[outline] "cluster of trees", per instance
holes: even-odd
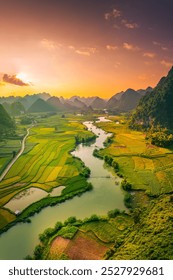
[[[83,143],[87,143],[91,141],[96,139],[96,135],[88,136],[84,137],[80,135],[76,135],[75,137],[75,141],[76,145]]]
[[[85,166],[80,173],[80,175],[81,175],[86,178],[89,178],[90,176],[90,174],[91,172],[89,168]]]
[[[168,147],[172,145],[173,145],[173,134],[169,132],[169,130],[165,128],[160,128],[162,127],[158,126],[155,129],[151,128],[148,132],[146,136],[146,139],[151,141],[151,144],[161,147]]]
[[[26,113],[26,112],[25,108],[21,102],[17,101],[16,101],[12,103],[11,104],[7,102],[4,102],[3,105],[4,109],[6,110],[9,115],[15,116],[19,116]]]
[[[10,136],[14,136],[15,134],[15,128],[16,128],[14,120],[12,119],[1,104],[0,105],[0,140],[4,140],[3,139],[8,137]]]
[[[123,189],[124,190],[127,192],[124,197],[124,203],[127,208],[132,208],[133,199],[133,195],[130,193],[132,190],[132,184],[130,183],[125,179],[121,182],[121,186]]]
[[[94,156],[98,158],[103,159],[103,157],[100,153],[101,148],[99,151],[98,149],[94,149],[93,154]]]
[[[33,119],[27,116],[25,116],[21,118],[21,124],[23,125],[27,125],[32,124]]]
[[[125,179],[121,182],[121,187],[126,191],[131,191],[132,189],[132,184],[130,183]]]
[[[118,172],[119,170],[119,164],[110,156],[106,155],[104,158],[105,162],[109,165],[113,167],[115,172]]]
[[[163,128],[167,127],[165,128],[172,130],[173,128],[173,112],[172,108],[173,100],[173,66],[166,77],[163,77],[153,91],[148,93],[140,100],[139,104],[136,109],[136,110],[132,115],[130,122],[130,127],[136,129],[142,129],[147,130],[154,126],[160,125]]]
[[[46,249],[50,240],[57,236],[61,236],[65,238],[72,239],[78,230],[78,227],[84,224],[89,222],[93,222],[107,220],[107,218],[100,217],[95,214],[92,215],[92,216],[83,220],[79,220],[74,216],[69,217],[64,223],[63,223],[59,221],[55,224],[54,228],[47,228],[43,233],[39,235],[39,239],[41,242],[41,244],[37,245],[34,250],[34,259],[39,260],[43,259],[44,257],[44,251],[48,251]],[[31,256],[28,256],[24,259],[32,259]]]
[[[109,137],[105,140],[104,145],[106,147],[108,147],[112,142],[113,144],[113,136],[112,136],[110,137]]]

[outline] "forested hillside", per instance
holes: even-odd
[[[154,126],[158,126],[172,130],[173,128],[173,66],[166,77],[163,77],[158,84],[153,90],[153,91],[147,94],[140,100],[139,104],[136,109],[135,113],[132,116],[130,126],[134,128],[139,128],[146,129],[151,128]]]

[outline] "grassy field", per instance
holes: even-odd
[[[15,220],[15,215],[11,213],[11,212],[6,209],[1,208],[0,211],[0,228],[2,228],[8,224],[9,223]]]
[[[173,212],[173,195],[165,194],[157,198],[153,198],[146,204],[142,202],[129,213],[118,213],[114,218],[106,217],[98,217],[98,219],[94,221],[90,220],[90,218],[83,221],[73,220],[75,221],[62,224],[58,222],[62,226],[52,229],[50,228],[40,235],[40,243],[35,249],[33,259],[54,259],[89,260],[95,259],[130,260],[173,260],[173,254],[172,228]]]
[[[173,151],[168,149],[157,147],[152,145],[145,140],[145,134],[142,132],[134,131],[129,129],[126,123],[124,123],[123,117],[112,117],[112,122],[102,123],[98,123],[97,125],[105,130],[105,131],[114,133],[113,141],[110,146],[100,152],[103,155],[108,155],[113,156],[116,162],[118,162],[120,171],[127,179],[132,185],[133,189],[140,190],[146,190],[147,193],[153,195],[157,195],[165,193],[169,193],[173,192]],[[117,125],[117,119],[120,122]]]
[[[123,244],[114,249],[112,253],[111,259],[128,259],[132,260],[134,259],[138,260],[142,259],[161,260],[173,260],[173,244],[172,237],[173,205],[173,197],[169,195],[164,195],[157,199],[154,199],[150,206],[141,212],[138,218],[138,221],[133,228],[129,233],[123,240]]]
[[[60,229],[56,230],[56,225],[54,229],[49,228],[40,236],[41,242],[36,248],[34,254],[36,259],[64,259],[62,258],[71,259],[84,260],[101,259],[105,258],[106,252],[114,247],[115,239],[119,242],[124,238],[129,230],[129,227],[133,226],[133,219],[127,215],[122,213],[115,218],[102,217],[98,217],[98,221],[89,221],[90,218],[83,221],[64,222]],[[41,250],[41,255],[38,249],[40,246]]]
[[[86,183],[86,179],[79,174],[84,167],[82,162],[71,155],[70,151],[74,149],[75,145],[75,137],[80,135],[81,138],[93,137],[93,134],[85,129],[85,126],[80,122],[84,120],[84,117],[72,116],[68,116],[65,118],[60,118],[62,117],[57,115],[47,118],[41,118],[37,115],[35,115],[36,125],[30,129],[30,133],[26,143],[26,149],[22,156],[15,163],[0,184],[0,204],[1,208],[17,193],[27,188],[33,187],[37,187],[49,192],[55,187],[62,185],[66,186],[62,193],[65,194],[81,189]],[[2,157],[4,147],[3,144],[0,148],[0,167],[3,169],[10,157]],[[6,150],[9,149],[9,154],[16,146],[16,150],[20,148],[20,142],[18,139],[16,143],[13,142]]]
[[[140,260],[157,260],[164,259],[173,260],[173,254],[172,230],[173,210],[173,177],[173,169],[172,164],[173,154],[171,150],[156,147],[146,142],[144,133],[133,131],[128,128],[123,117],[112,118],[113,122],[109,123],[97,123],[98,126],[109,132],[114,133],[111,144],[98,152],[103,156],[107,155],[114,159],[119,165],[119,171],[132,185],[134,190],[139,190],[131,193],[132,197],[131,209],[127,213],[116,211],[109,211],[108,217],[96,217],[87,218],[83,221],[77,221],[69,218],[72,222],[64,223],[60,229],[48,229],[47,233],[43,233],[44,238],[36,248],[33,259],[67,259],[78,260],[91,259]],[[113,217],[112,213],[117,213]]]

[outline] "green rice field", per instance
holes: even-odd
[[[108,132],[114,133],[113,141],[110,146],[105,149],[101,151],[102,155],[108,155],[112,156],[119,165],[119,170],[127,179],[132,185],[134,190],[146,190],[146,193],[150,195],[156,195],[173,192],[173,151],[169,149],[157,147],[152,145],[145,140],[145,136],[144,132],[134,131],[128,128],[127,124],[124,123],[123,117],[112,117],[112,122],[107,122],[96,124],[101,128]],[[116,121],[119,120],[119,123]]]
[[[75,147],[75,137],[80,135],[81,138],[93,137],[92,133],[86,130],[79,117],[71,116],[62,119],[61,116],[56,115],[48,118],[39,118],[35,115],[36,122],[35,126],[30,129],[30,134],[26,141],[25,151],[14,164],[4,178],[0,183],[0,207],[2,219],[5,218],[7,223],[15,218],[9,214],[9,218],[6,219],[6,214],[9,210],[4,210],[3,206],[15,195],[25,189],[32,187],[36,187],[49,192],[55,187],[64,185],[66,187],[63,191],[64,194],[81,189],[85,185],[86,179],[79,175],[84,166],[80,160],[73,157],[70,153]],[[18,151],[21,145],[20,140],[10,140],[5,144],[0,146],[0,167],[2,171],[12,158],[12,150]],[[4,220],[3,225],[6,224]]]

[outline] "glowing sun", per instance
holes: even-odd
[[[22,73],[18,73],[16,76],[16,78],[20,79],[21,80],[26,83],[29,83],[30,82],[29,79],[28,79],[26,74],[21,72]]]

